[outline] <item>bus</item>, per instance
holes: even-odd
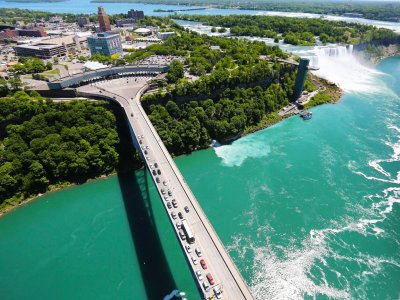
[[[191,231],[189,226],[186,220],[183,220],[182,223],[182,228],[186,235],[187,239],[187,241],[191,244],[193,244],[195,242],[195,238],[192,232]]]

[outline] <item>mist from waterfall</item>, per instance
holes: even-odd
[[[293,54],[310,59],[310,65],[319,68],[317,71],[311,71],[316,75],[335,83],[347,92],[375,93],[381,90],[383,85],[379,77],[383,74],[371,67],[353,52],[353,48],[352,45],[347,46],[332,45],[328,46],[316,46],[311,48],[295,49],[291,50]],[[290,47],[288,50],[291,51]]]

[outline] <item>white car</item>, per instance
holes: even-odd
[[[203,278],[202,274],[200,270],[197,270],[196,273],[196,275],[199,281],[202,281],[203,279]]]
[[[192,250],[189,244],[185,244],[187,245],[185,247],[188,253],[191,253]]]
[[[200,249],[198,248],[196,248],[195,251],[198,257],[201,257],[202,255],[202,253]]]
[[[198,263],[197,258],[194,256],[192,256],[192,261],[194,265],[197,265]]]

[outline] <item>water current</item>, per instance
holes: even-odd
[[[322,47],[291,47],[294,53],[311,59],[320,69],[317,74],[335,82],[346,91],[339,104],[313,107],[313,118],[308,122],[294,116],[272,127],[244,137],[228,145],[197,152],[189,156],[179,157],[176,162],[257,299],[398,299],[400,295],[400,253],[399,248],[400,204],[400,57],[387,58],[376,67],[369,67],[359,61],[350,50],[335,46]],[[96,181],[49,194],[0,218],[0,299],[159,299],[176,287],[186,291],[190,300],[199,298],[195,286],[163,209],[147,174],[138,172]]]

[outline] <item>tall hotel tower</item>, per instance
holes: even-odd
[[[102,7],[98,7],[98,18],[100,30],[102,32],[110,31],[111,29],[109,17],[104,10],[104,8]]]

